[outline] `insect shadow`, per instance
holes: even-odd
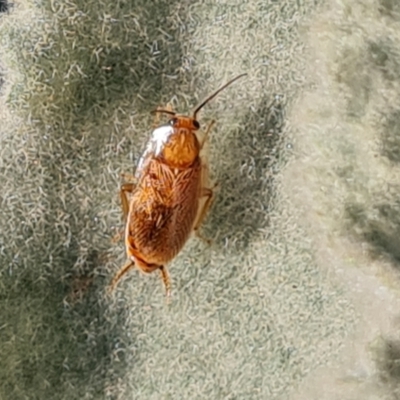
[[[228,243],[235,243],[232,247],[239,251],[245,250],[255,236],[259,235],[259,230],[268,226],[268,214],[272,207],[276,193],[275,182],[275,176],[279,172],[282,161],[283,140],[282,133],[284,118],[284,106],[281,99],[277,96],[273,101],[265,98],[255,110],[251,110],[244,118],[240,129],[218,148],[222,162],[217,166],[216,173],[213,177],[219,184],[216,200],[211,212],[205,228],[207,235],[212,238],[217,246],[224,246]]]

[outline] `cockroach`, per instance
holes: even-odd
[[[159,126],[153,130],[146,148],[130,181],[121,186],[120,194],[125,224],[125,246],[128,260],[112,280],[110,290],[114,288],[123,275],[136,265],[142,272],[149,273],[159,269],[165,287],[167,296],[171,295],[171,284],[166,265],[177,256],[193,231],[201,236],[198,231],[214,199],[214,190],[208,186],[207,164],[200,155],[214,121],[209,124],[201,141],[195,133],[201,128],[197,118],[198,112],[224,89],[246,74],[241,74],[225,84],[209,96],[196,107],[191,116],[178,114],[170,109],[157,109],[153,111],[156,115],[165,114],[171,116],[167,124]]]

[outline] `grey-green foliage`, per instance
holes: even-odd
[[[121,222],[114,199],[117,193],[116,164],[112,165],[123,147],[133,145],[132,136],[123,145],[121,132],[142,123],[135,118],[141,107],[148,109],[157,105],[160,89],[169,85],[166,76],[176,77],[181,65],[182,52],[176,20],[165,18],[170,12],[171,2],[154,2],[150,5],[128,2],[45,2],[25,3],[2,23],[2,58],[18,77],[8,91],[7,105],[23,120],[17,124],[3,127],[1,150],[2,214],[1,261],[2,335],[1,346],[2,367],[0,372],[1,398],[84,398],[103,395],[107,384],[107,366],[121,338],[116,339],[118,328],[107,316],[107,311],[102,300],[104,286],[109,281],[97,272],[107,261],[107,250],[111,248],[111,224]],[[70,295],[81,276],[95,279],[83,306],[67,307],[73,300]]]
[[[338,349],[353,318],[352,310],[340,296],[340,292],[315,263],[311,246],[276,181],[288,156],[284,144],[286,110],[302,85],[302,47],[297,26],[314,11],[315,1],[194,2],[140,1],[22,1],[13,13],[1,19],[1,61],[6,66],[8,84],[3,88],[7,109],[1,109],[0,164],[1,203],[0,266],[1,331],[0,348],[0,399],[189,398],[279,398],[288,388]],[[151,122],[149,111],[169,100],[183,112],[225,80],[244,71],[250,74],[202,111],[202,123],[211,115],[218,120],[210,142],[211,169],[221,188],[204,232],[216,240],[211,249],[193,240],[171,266],[174,296],[171,307],[166,306],[158,276],[144,277],[133,270],[112,299],[104,296],[105,287],[124,258],[122,245],[111,244],[114,226],[121,227],[118,200],[119,173],[130,169],[137,158]]]
[[[328,398],[370,398],[399,399],[399,379],[398,310],[391,304],[398,299],[399,288],[398,273],[400,266],[400,185],[399,143],[400,137],[400,60],[399,41],[400,15],[399,2],[382,0],[331,3],[313,23],[309,33],[310,55],[309,74],[314,76],[313,84],[303,94],[292,115],[292,120],[298,131],[298,162],[294,163],[299,187],[292,191],[300,193],[297,204],[302,207],[305,198],[309,201],[311,211],[307,211],[311,234],[319,233],[315,243],[320,252],[332,252],[332,265],[337,264],[338,269],[353,271],[360,280],[349,279],[348,284],[354,292],[354,304],[363,309],[364,317],[368,324],[361,323],[360,332],[351,344],[358,343],[364,355],[357,354],[357,362],[366,372],[365,376],[343,386],[336,384],[335,377],[323,383],[332,389]],[[386,290],[392,297],[385,303],[379,303],[379,290]],[[367,371],[372,352],[376,362],[372,370]],[[371,346],[372,351],[367,350],[367,341],[378,342],[380,346]],[[360,283],[366,276],[374,285]],[[325,387],[315,391],[323,396]],[[339,373],[340,377],[346,375],[345,367]],[[365,291],[360,295],[357,284]],[[311,380],[316,389],[319,384]]]
[[[39,2],[32,12],[36,12],[35,17],[24,25],[8,26],[5,33],[6,47],[20,49],[15,52],[15,61],[24,76],[23,82],[14,88],[16,95],[12,97],[12,103],[21,108],[29,108],[31,118],[53,126],[68,128],[73,124],[91,119],[100,125],[100,121],[107,121],[117,108],[122,106],[125,112],[140,93],[141,99],[137,106],[149,106],[146,101],[157,103],[158,99],[153,97],[166,83],[165,76],[176,77],[182,62],[182,46],[179,41],[179,21],[168,16],[174,4],[158,1],[146,6],[146,2],[137,2],[133,3],[128,1],[91,3],[87,2],[45,2]]]

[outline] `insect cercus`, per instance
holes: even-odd
[[[241,74],[225,84],[204,100],[194,111],[192,116],[182,115],[168,109],[156,109],[154,113],[171,115],[169,122],[154,129],[136,169],[135,175],[131,178],[131,182],[123,184],[120,191],[123,212],[126,223],[125,232],[125,244],[128,261],[116,274],[111,283],[112,290],[122,276],[135,266],[147,274],[159,269],[168,297],[171,292],[170,278],[166,266],[181,250],[193,231],[199,235],[198,231],[213,201],[214,195],[213,189],[208,186],[207,165],[200,154],[214,121],[210,123],[201,141],[195,133],[201,128],[196,116],[201,108],[228,86],[246,74]]]

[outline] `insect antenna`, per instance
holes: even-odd
[[[162,109],[156,109],[152,111],[151,110],[151,114],[161,113],[168,114],[174,116],[176,115],[176,112],[168,110]]]
[[[246,73],[244,73],[234,78],[225,84],[208,97],[198,106],[196,108],[193,113],[193,119],[196,120],[197,113],[199,112],[201,108],[205,105],[211,100],[219,94],[220,92],[233,83],[237,80],[246,75],[248,74]]]

